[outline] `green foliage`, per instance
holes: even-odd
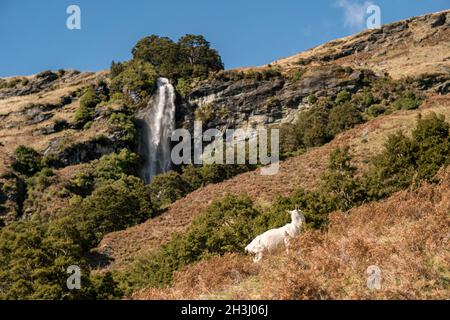
[[[306,71],[304,68],[300,68],[296,69],[289,74],[289,79],[294,82],[301,80]]]
[[[418,179],[422,179],[431,180],[441,166],[450,164],[450,125],[445,120],[444,116],[433,113],[423,118],[419,117],[416,129],[412,132],[412,138],[416,146],[416,166],[418,169]]]
[[[93,189],[94,191],[95,183],[94,178],[91,172],[80,172],[67,183],[66,182],[65,189],[67,190],[71,193],[80,196],[85,197],[92,193]]]
[[[254,208],[253,202],[248,197],[228,195],[222,199],[214,202],[203,214],[194,221],[190,229],[186,234],[175,236],[168,244],[164,245],[155,253],[138,261],[134,266],[132,270],[122,276],[126,287],[140,287],[148,285],[161,286],[169,284],[172,279],[172,272],[186,265],[212,255],[223,254],[227,252],[243,252],[245,246],[256,235],[252,225],[254,220],[259,214],[258,210]]]
[[[114,153],[104,156],[98,160],[94,161],[94,176],[96,180],[118,180],[123,174],[130,175],[137,173],[135,169],[139,161],[139,157],[136,153],[131,152],[127,149],[123,149],[118,153]]]
[[[337,95],[335,101],[338,105],[343,103],[346,102],[350,101],[351,97],[351,94],[346,90],[341,90]]]
[[[188,96],[192,89],[190,80],[185,78],[181,78],[179,79],[178,79],[176,87],[177,92],[181,94],[181,96],[186,97]]]
[[[87,299],[118,298],[121,294],[115,282],[111,279],[111,275],[97,276],[93,279],[89,276],[90,268],[87,260],[79,245],[74,240],[74,234],[66,232],[69,228],[60,220],[48,223],[36,220],[15,222],[1,229],[0,230],[0,299],[44,299],[48,300],[61,299]],[[81,270],[81,290],[68,290],[66,282],[69,275],[66,271],[70,265],[78,265]]]
[[[132,94],[137,94],[140,100],[142,100],[150,96],[154,91],[156,87],[157,74],[152,64],[141,60],[130,60],[130,61],[123,63],[120,68],[113,73],[116,77],[112,77],[111,86],[112,92],[118,92]],[[121,72],[116,75],[114,74],[121,70]]]
[[[351,158],[348,146],[342,149],[338,148],[330,155],[330,160],[328,170],[322,177],[322,190],[334,200],[333,205],[338,209],[345,211],[358,204],[362,203],[365,195],[360,178],[356,176],[357,168],[351,165]]]
[[[110,75],[111,79],[115,78],[116,77],[122,72],[124,71],[124,66],[122,63],[118,62],[112,61],[110,69]]]
[[[14,157],[14,161],[12,165],[13,169],[18,172],[25,175],[30,176],[34,174],[39,171],[41,167],[40,165],[41,157],[38,152],[33,149],[29,147],[24,146],[20,146],[16,148],[13,157]]]
[[[363,118],[360,111],[354,105],[347,101],[337,106],[331,110],[329,114],[328,121],[327,131],[330,136],[334,136],[355,126],[363,122]]]
[[[80,105],[77,109],[75,113],[75,122],[78,127],[83,127],[93,119],[95,112],[95,108],[101,101],[97,96],[93,87],[89,87],[81,97],[80,100]]]
[[[328,121],[330,107],[326,104],[322,105],[317,105],[310,110],[301,113],[295,125],[295,131],[296,139],[300,145],[297,147],[310,147],[319,146],[330,141],[332,137],[330,135],[328,131],[327,125]]]
[[[68,123],[67,120],[63,119],[55,119],[53,120],[54,128],[55,132],[59,132],[67,128],[68,127]]]
[[[65,187],[69,191],[74,194],[84,197],[92,193],[95,187],[105,182],[119,180],[124,175],[136,175],[136,168],[139,162],[139,156],[136,154],[131,152],[127,149],[123,149],[118,153],[114,153],[104,156],[88,165],[68,182]]]
[[[105,181],[96,188],[92,194],[79,202],[74,204],[68,209],[67,224],[73,226],[73,233],[77,235],[77,241],[83,250],[87,250],[98,244],[98,243],[106,233],[124,229],[125,228],[142,222],[156,214],[157,210],[151,201],[150,191],[138,177],[128,176],[123,175],[119,180],[113,180]]]
[[[399,109],[413,109],[419,107],[421,103],[421,99],[409,81],[405,80],[394,81],[386,77],[374,80],[366,79],[366,86],[354,94],[346,90],[341,90],[333,101],[330,97],[323,97],[319,99],[314,95],[308,96],[308,103],[312,108],[300,113],[297,122],[292,125],[282,125],[281,130],[281,146],[283,155],[294,154],[303,149],[322,145],[330,141],[338,134],[364,122],[369,118],[392,112]],[[342,73],[348,73],[348,70],[342,69]]]
[[[109,132],[113,133],[118,135],[118,140],[124,144],[124,146],[128,146],[132,147],[136,145],[137,133],[136,128],[133,119],[134,119],[132,115],[129,115],[122,112],[116,112],[111,114],[108,120],[108,126]]]
[[[375,200],[386,196],[394,192],[405,188],[422,180],[432,181],[439,168],[450,163],[450,133],[449,126],[443,117],[433,113],[423,118],[419,117],[416,129],[412,132],[412,137],[408,137],[400,133],[389,136],[384,148],[384,152],[377,156],[372,162],[372,169],[367,173],[366,183],[371,197]]]
[[[212,183],[219,183],[236,175],[250,170],[255,167],[252,165],[228,165],[212,164],[210,165],[204,165],[197,167],[190,165],[183,168],[183,172],[181,174],[173,171],[158,175],[154,179],[150,185],[151,194],[153,199],[159,203],[163,208],[170,204],[199,188]]]
[[[159,75],[176,80],[180,78],[188,79],[197,77],[206,78],[211,71],[218,71],[223,69],[223,65],[220,57],[216,50],[211,48],[209,43],[202,35],[192,35],[188,34],[180,38],[177,43],[166,37],[161,37],[153,35],[141,39],[132,50],[133,59],[145,61],[153,65],[156,69]]]
[[[36,75],[36,78],[40,79],[44,79],[50,82],[55,80],[58,79],[58,74],[55,73],[50,70],[46,70],[41,72]]]
[[[177,44],[179,49],[179,56],[181,64],[182,75],[185,77],[205,77],[212,71],[218,71],[223,69],[223,64],[220,56],[216,50],[211,48],[209,43],[202,35],[197,35],[187,34],[179,39]]]
[[[308,104],[310,105],[314,105],[317,101],[318,100],[316,96],[312,94],[311,93],[308,97]]]
[[[48,187],[53,183],[52,178],[53,176],[54,178],[54,173],[52,169],[48,168],[43,168],[40,172],[36,174],[32,177],[28,179],[28,186],[31,187],[37,187],[42,190]]]
[[[366,111],[368,115],[372,117],[376,117],[380,115],[385,114],[387,110],[383,105],[377,104],[373,104],[375,105],[370,106]]]
[[[364,88],[362,92],[356,94],[352,97],[352,101],[356,103],[360,108],[364,110],[368,108],[374,104],[375,100],[374,96],[371,90],[367,87],[365,88]]]
[[[397,110],[409,110],[416,109],[421,105],[422,101],[422,99],[412,91],[407,91],[398,98],[394,103],[394,108]]]
[[[165,207],[186,195],[189,191],[188,187],[183,180],[182,176],[175,172],[171,171],[155,176],[150,186],[151,193],[153,198],[161,205],[159,206]]]

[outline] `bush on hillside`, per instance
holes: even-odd
[[[136,99],[143,100],[149,97],[154,92],[156,88],[157,74],[152,64],[149,63],[142,60],[130,60],[130,61],[123,63],[121,72],[111,79],[111,88],[112,92],[127,93],[132,95]]]
[[[16,171],[27,176],[31,176],[39,171],[41,168],[40,164],[41,158],[40,154],[32,148],[24,146],[18,146],[14,152],[13,157],[13,161],[12,168]]]
[[[75,113],[75,122],[78,127],[81,128],[91,121],[93,119],[95,112],[95,108],[101,100],[97,96],[94,89],[90,86],[81,97],[80,100],[80,104]]]
[[[151,196],[150,191],[139,178],[124,175],[118,180],[105,181],[96,188],[91,195],[72,204],[68,210],[67,219],[67,224],[73,226],[73,231],[77,236],[77,241],[83,250],[87,250],[96,246],[105,234],[124,229],[128,227],[142,222],[155,215],[158,211],[156,207],[151,201]]]

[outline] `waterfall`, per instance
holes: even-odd
[[[144,114],[141,113],[141,120],[143,123],[143,129],[141,134],[140,153],[144,157],[145,161],[144,165],[141,169],[141,175],[146,183],[150,183],[155,175],[169,171],[171,168],[171,135],[175,128],[175,92],[174,88],[166,78],[159,78],[157,81],[157,90],[156,94],[149,102],[148,106],[143,110]]]

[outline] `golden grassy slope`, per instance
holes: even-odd
[[[283,253],[268,257],[255,266],[247,256],[227,255],[200,262],[175,273],[174,283],[171,287],[163,289],[150,288],[134,293],[134,299],[344,299],[450,299],[450,169],[440,171],[440,183],[436,185],[423,184],[418,190],[403,191],[395,194],[386,200],[353,209],[348,213],[338,212],[331,214],[329,229],[325,232],[307,230],[295,240],[289,254]],[[372,291],[367,288],[367,267],[375,265],[381,269],[381,289]]]
[[[94,136],[105,131],[105,125],[93,125],[90,129],[85,131],[67,130],[47,135],[35,135],[36,130],[43,128],[51,124],[55,119],[66,120],[70,123],[74,118],[75,112],[79,105],[78,99],[60,109],[52,110],[53,116],[49,119],[36,124],[27,124],[28,117],[23,111],[32,104],[38,105],[57,104],[63,96],[67,96],[89,84],[93,84],[101,78],[105,76],[105,72],[100,72],[96,73],[81,73],[64,82],[59,80],[55,81],[51,88],[40,92],[23,96],[5,98],[0,100],[0,177],[5,173],[10,162],[10,154],[20,145],[25,145],[33,148],[42,153],[49,145],[52,140],[58,138],[64,138],[71,142],[79,142],[88,140]]]
[[[450,11],[445,11],[447,18],[444,27],[430,28],[431,21],[441,13],[408,19],[408,28],[387,38],[379,45],[369,46],[365,49],[334,61],[339,65],[370,69],[380,74],[387,72],[396,80],[406,76],[415,76],[427,73],[450,73]],[[271,65],[286,69],[290,69],[296,67],[298,61],[313,58],[329,56],[351,46],[368,40],[378,30],[366,30],[358,34],[335,40],[290,57],[274,61]]]

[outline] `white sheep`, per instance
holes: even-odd
[[[291,223],[279,228],[269,230],[258,236],[245,248],[245,251],[256,256],[253,259],[254,262],[259,262],[262,258],[264,250],[271,252],[284,245],[287,251],[290,239],[300,234],[301,227],[305,222],[305,218],[301,211],[297,210],[289,211],[291,218]]]

